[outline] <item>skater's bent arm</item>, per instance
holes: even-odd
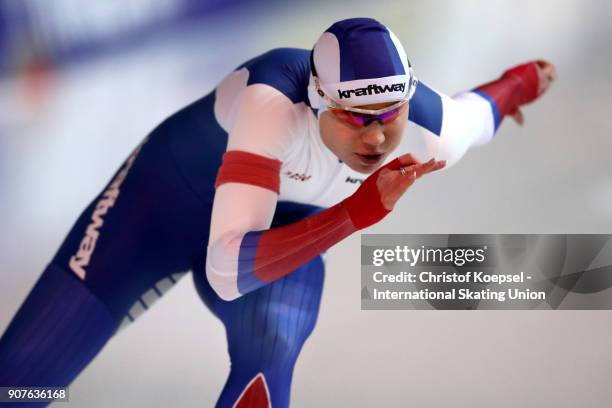
[[[270,228],[278,191],[276,181],[261,183],[263,177],[258,177],[257,186],[250,175],[261,171],[266,165],[270,168],[275,164],[264,157],[245,157],[245,152],[227,152],[217,182],[218,186],[213,209],[213,221],[207,254],[206,273],[210,284],[220,297],[226,300],[232,300],[286,275],[359,229],[365,228],[379,221],[387,215],[404,192],[415,180],[423,175],[444,167],[444,163],[433,161],[421,164],[409,155],[401,156],[368,177],[355,193],[334,206],[295,223],[276,228]],[[244,172],[227,171],[235,166],[241,166]],[[273,172],[268,172],[268,177],[273,178]]]
[[[231,300],[258,288],[289,273],[352,233],[358,229],[353,224],[345,207],[342,203],[292,224],[276,228],[270,228],[278,193],[262,187],[234,182],[218,185],[213,212],[213,223],[207,252],[206,273],[210,284],[220,297],[226,300]]]

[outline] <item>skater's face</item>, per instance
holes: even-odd
[[[345,112],[327,110],[320,114],[319,125],[321,137],[325,145],[343,162],[355,171],[366,174],[371,173],[383,164],[388,156],[398,147],[407,124],[409,105],[405,104],[380,119],[370,121],[363,117]],[[358,108],[373,110],[383,109],[395,103],[381,103],[361,106]]]

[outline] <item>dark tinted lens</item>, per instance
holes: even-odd
[[[385,124],[394,120],[398,116],[401,109],[401,106],[397,108],[392,110],[388,112],[386,112],[380,115],[378,115],[379,119],[380,120]]]
[[[355,126],[360,127],[366,126],[367,119],[352,112],[347,111],[340,109],[330,109],[331,112],[338,118],[343,121],[351,124]]]
[[[364,127],[375,121],[379,121],[383,124],[389,123],[395,119],[399,114],[401,107],[397,108],[385,113],[377,115],[366,114],[348,111],[340,109],[330,109],[331,112],[338,118],[355,126],[360,127]]]

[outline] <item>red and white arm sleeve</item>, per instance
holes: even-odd
[[[259,181],[253,182],[251,175],[260,172],[262,168],[270,169],[277,164],[267,158],[252,156],[247,158],[247,164],[236,162],[246,153],[238,152],[227,152],[217,180],[218,187],[213,214],[216,223],[223,222],[229,224],[224,226],[216,224],[211,227],[211,235],[207,256],[206,272],[210,284],[222,299],[231,300],[284,276],[310,260],[354,232],[377,222],[389,212],[382,205],[376,184],[377,172],[370,176],[353,195],[334,206],[300,221],[283,227],[268,229],[274,212],[269,210],[275,199],[276,192],[274,182],[265,181],[265,188]],[[397,169],[400,163],[396,160],[384,167]],[[244,172],[226,171],[241,166]],[[273,178],[272,173],[267,176]]]
[[[518,108],[518,107],[533,101],[538,97],[539,84],[537,66],[537,62],[531,62],[517,66],[506,71],[499,79],[477,87],[474,91],[489,100],[496,116],[496,128],[504,117],[508,114],[513,114]]]
[[[478,87],[473,90],[460,93],[451,98],[420,83],[411,106],[410,119],[422,128],[427,146],[426,159],[433,157],[439,160],[447,160],[447,169],[458,161],[470,147],[487,143],[492,139],[504,116],[515,112],[518,107],[536,99],[538,95],[538,80],[536,62],[515,67],[506,71],[499,79]]]

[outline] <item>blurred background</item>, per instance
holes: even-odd
[[[492,144],[471,151],[458,165],[415,186],[387,219],[366,232],[378,233],[612,233],[612,2],[593,0],[456,0],[370,1],[124,0],[88,1],[0,0],[0,334],[4,329],[80,213],[105,184],[135,145],[164,118],[208,92],[239,64],[271,48],[283,46],[310,48],[324,29],[340,18],[371,15],[389,26],[401,39],[420,79],[449,95],[497,78],[506,68],[539,57],[557,64],[559,80],[539,102],[524,109],[525,126],[505,120]],[[605,311],[360,311],[360,239],[358,233],[330,250],[327,259],[327,278],[318,325],[298,361],[293,383],[292,406],[539,407],[608,407],[612,398],[612,313]],[[212,407],[230,371],[223,328],[199,300],[189,275],[132,325],[119,333],[71,386],[69,406],[80,407]],[[403,149],[413,148],[409,137]]]

